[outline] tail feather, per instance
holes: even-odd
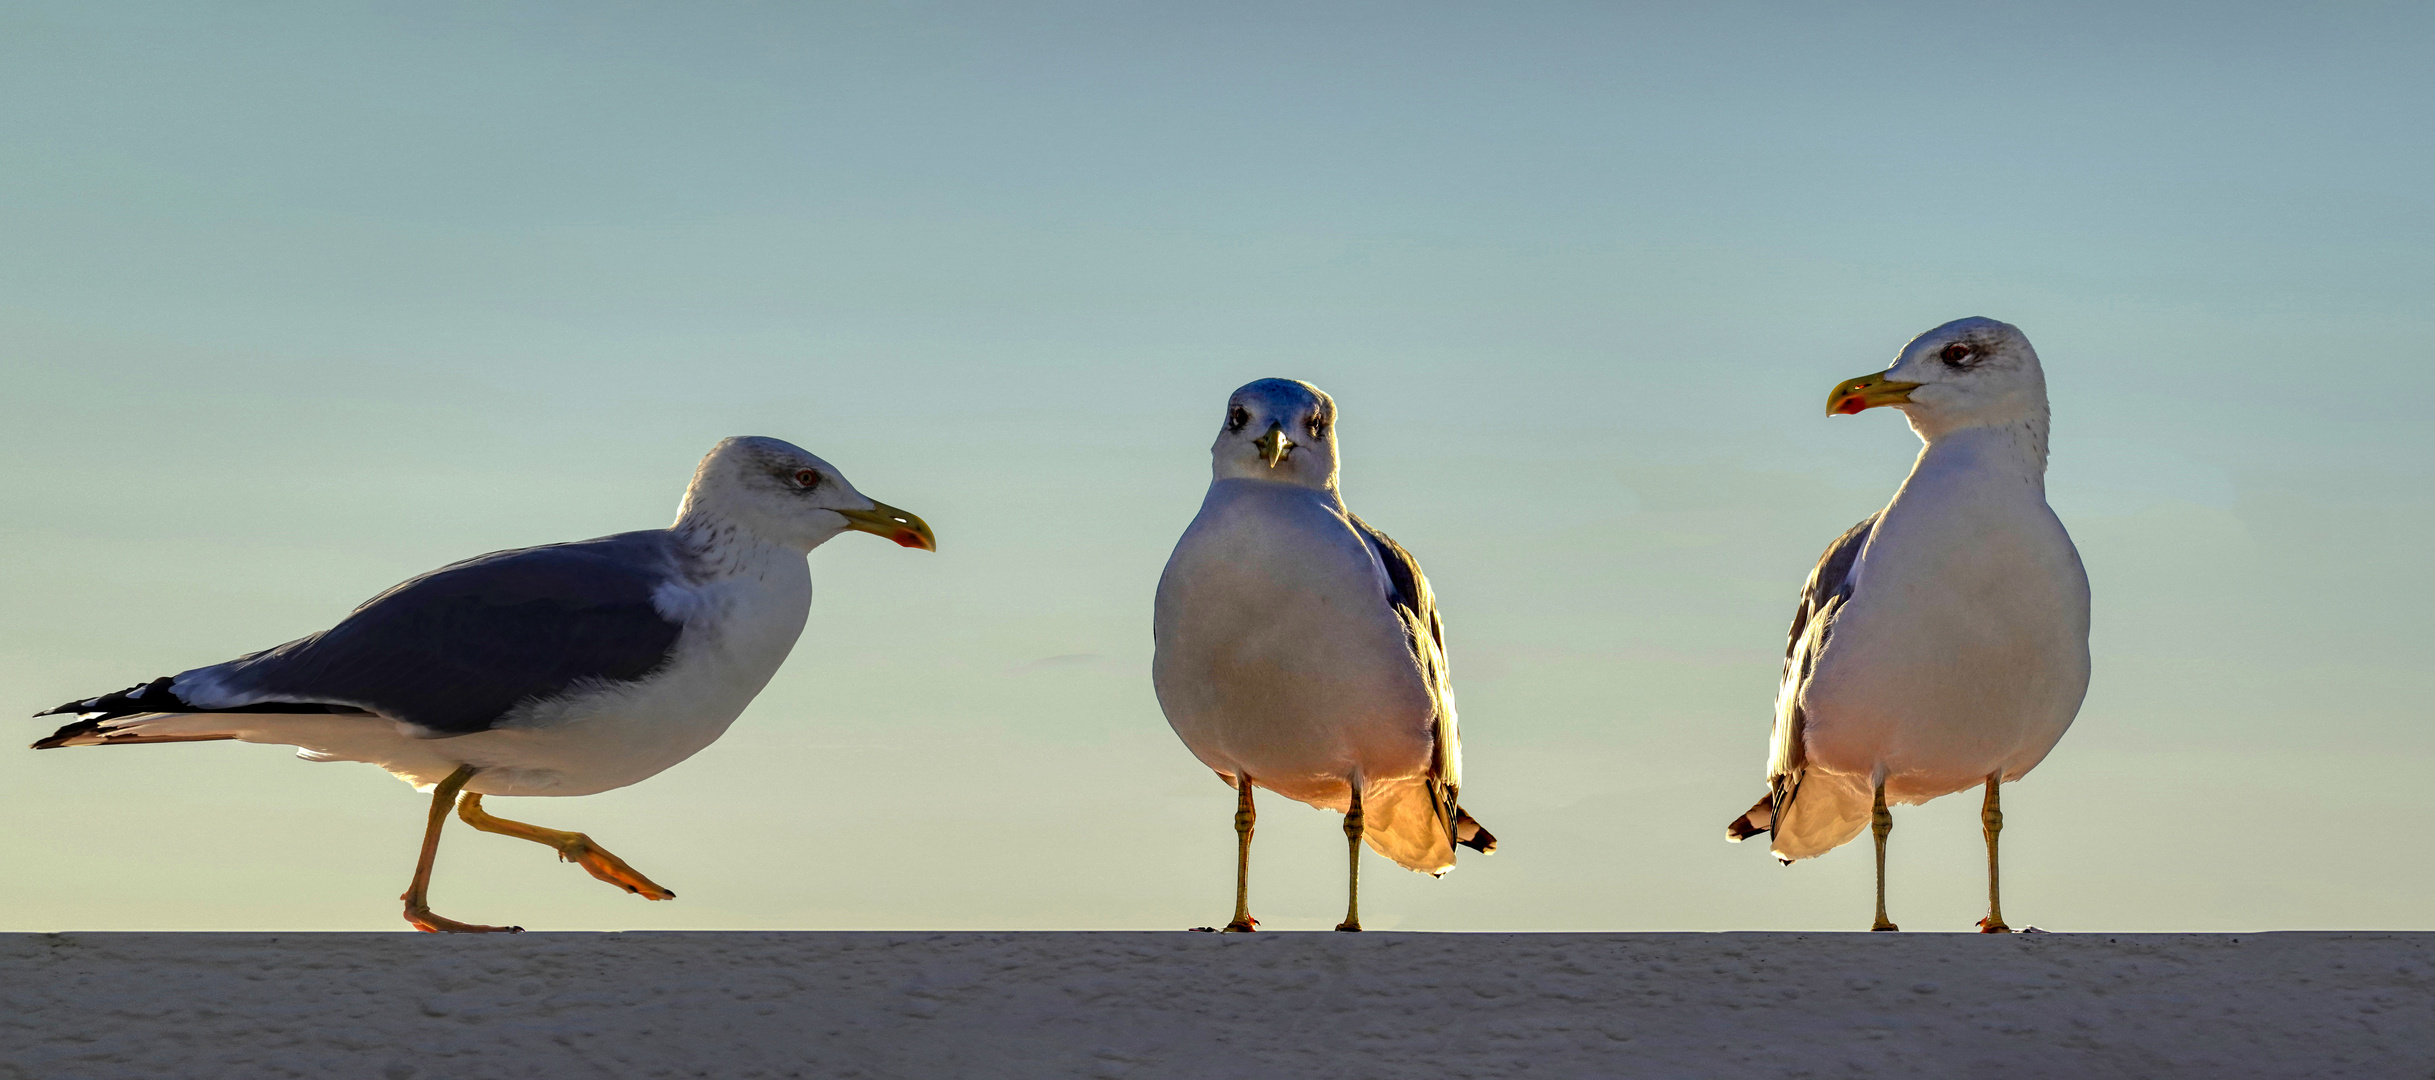
[[[1771,828],[1771,853],[1784,862],[1816,857],[1857,837],[1869,826],[1873,790],[1867,777],[1842,774],[1830,774],[1811,769],[1785,794],[1781,811]]]
[[[1484,854],[1493,854],[1497,847],[1497,839],[1466,812],[1458,808],[1454,834],[1456,842]]]
[[[1812,771],[1802,774],[1776,776],[1773,790],[1727,826],[1727,839],[1735,843],[1762,833],[1769,835],[1771,854],[1784,863],[1818,856],[1858,836],[1867,827],[1871,805],[1871,788],[1864,778]]]
[[[1771,792],[1759,799],[1747,812],[1730,823],[1727,828],[1727,838],[1729,842],[1739,842],[1753,836],[1772,831],[1773,826],[1775,795]]]
[[[363,709],[323,703],[261,702],[218,708],[201,708],[181,697],[173,690],[174,677],[164,677],[117,692],[68,703],[34,715],[43,716],[73,713],[77,718],[31,746],[35,749],[49,749],[69,746],[224,740],[239,737],[234,734],[200,732],[148,733],[138,730],[122,730],[129,722],[146,717],[209,713],[271,714],[288,713],[361,713]]]

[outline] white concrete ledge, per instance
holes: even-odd
[[[99,933],[0,936],[0,1077],[283,1077],[466,1080],[538,1077],[1609,1077],[1784,1076],[2050,1077],[2428,1077],[2435,1074],[2435,933],[2288,933],[2252,935],[1488,934],[1265,934],[1239,937],[1180,933],[654,933],[441,937],[403,933],[259,934]]]

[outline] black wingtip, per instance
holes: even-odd
[[[60,728],[52,735],[32,744],[33,750],[63,748],[73,738],[99,733],[101,721],[139,713],[192,711],[193,707],[170,689],[174,677],[165,676],[117,692],[86,699],[72,700],[52,709],[37,713],[35,717],[65,714],[81,714],[81,718]]]
[[[117,692],[68,702],[49,710],[35,714],[36,717],[72,713],[91,713],[108,714],[99,718],[154,712],[179,712],[196,711],[194,706],[180,698],[171,688],[174,677],[165,676]]]
[[[113,694],[95,698],[72,700],[50,709],[31,714],[36,718],[45,716],[80,713],[95,711],[107,707],[100,703],[113,699],[123,699],[137,690],[143,689],[147,686],[139,686]]]

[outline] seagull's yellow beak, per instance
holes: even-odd
[[[1908,402],[1911,392],[1922,384],[1889,380],[1883,372],[1849,379],[1837,385],[1830,394],[1827,415],[1855,414],[1872,407]]]
[[[840,510],[833,511],[846,519],[850,530],[867,532],[889,539],[905,547],[936,551],[935,539],[930,527],[918,516],[874,500],[872,509],[866,511]]]
[[[1273,468],[1286,458],[1290,452],[1297,444],[1285,436],[1281,424],[1274,421],[1266,433],[1254,443],[1269,467]]]

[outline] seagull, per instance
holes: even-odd
[[[1436,876],[1453,869],[1455,843],[1491,853],[1497,840],[1458,806],[1462,756],[1440,620],[1429,583],[1411,553],[1348,510],[1339,493],[1335,401],[1314,386],[1295,380],[1263,379],[1234,391],[1212,451],[1213,477],[1202,506],[1166,564],[1156,595],[1154,684],[1163,712],[1189,750],[1237,792],[1238,863],[1235,913],[1225,932],[1253,932],[1246,890],[1256,786],[1343,815],[1350,867],[1347,914],[1337,931],[1357,931],[1361,843],[1408,868]]]
[[[1982,822],[1988,861],[1988,915],[1978,923],[1984,933],[2009,933],[2001,912],[1997,850],[2002,823],[1999,784],[2023,777],[2045,757],[2073,722],[2089,681],[2089,587],[2077,550],[2045,499],[2049,409],[2039,358],[2019,328],[1983,317],[1949,322],[1912,339],[1889,370],[1844,381],[1829,396],[1830,417],[1888,405],[1901,410],[1925,446],[1892,501],[1831,544],[1801,589],[1777,703],[1766,796],[1727,828],[1734,842],[1765,831],[1782,863],[1820,855],[1872,828],[1876,849],[1876,931],[1894,931],[1885,909],[1885,851],[1892,803],[1914,804],[1983,784]]]
[[[427,827],[403,915],[426,932],[517,932],[522,928],[461,923],[432,913],[426,897],[440,834],[451,806],[474,828],[547,844],[598,878],[654,901],[674,896],[583,835],[492,817],[481,807],[483,796],[581,796],[631,785],[684,760],[716,740],[774,675],[805,626],[812,592],[806,554],[845,530],[873,533],[907,547],[936,550],[931,529],[916,516],[864,497],[828,462],[778,438],[738,437],[719,442],[699,463],[672,527],[486,554],[432,571],[376,595],[331,628],[274,648],[38,713],[76,716],[33,748],[223,740],[292,745],[305,760],[373,763],[432,796]]]

